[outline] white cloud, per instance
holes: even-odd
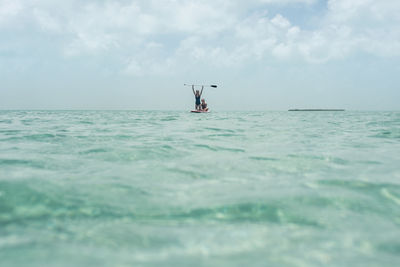
[[[350,1],[340,0],[329,0],[328,3],[329,16],[330,20],[340,22],[345,22],[361,20],[364,22],[383,22],[394,19],[398,20],[400,17],[399,13],[400,9],[400,5],[399,1],[395,0],[373,1],[375,0],[354,0]]]
[[[284,18],[282,15],[278,14],[271,20],[271,22],[272,24],[278,27],[283,28],[288,28],[291,24],[288,19]]]
[[[258,0],[262,3],[274,4],[285,5],[300,3],[303,4],[313,4],[318,1],[316,0]]]
[[[396,26],[399,22],[400,2],[389,0],[382,2],[363,0],[348,1],[344,0],[329,0],[326,14],[319,19],[318,26],[312,30],[302,29],[299,25],[292,26],[290,20],[277,13],[273,19],[268,19],[265,14],[256,14],[248,18],[238,26],[237,33],[239,37],[247,39],[249,44],[253,42],[254,46],[249,46],[249,51],[261,51],[264,57],[272,56],[281,59],[287,59],[291,57],[302,58],[310,63],[321,63],[333,60],[340,60],[355,52],[360,52],[380,56],[400,56],[400,29]],[[262,50],[257,44],[265,44]],[[260,58],[259,52],[255,58]]]
[[[59,33],[62,31],[62,27],[60,23],[52,16],[47,12],[44,10],[38,9],[34,9],[33,11],[33,15],[42,30],[55,33]]]
[[[397,25],[400,23],[400,2],[396,0],[375,1],[369,0],[355,0],[351,1],[341,0],[328,0],[328,12],[326,16],[322,21],[322,29],[328,36],[330,41],[340,46],[349,53],[353,51],[361,51],[380,56],[400,56],[400,31]],[[329,35],[332,31],[334,29],[333,34]]]
[[[87,55],[113,55],[121,60],[123,72],[138,75],[142,75],[147,72],[161,73],[170,71],[182,61],[188,59],[196,63],[225,68],[273,58],[280,60],[289,60],[293,58],[311,63],[317,63],[343,59],[355,52],[360,52],[380,56],[400,56],[400,30],[397,25],[400,21],[400,0],[375,1],[369,0],[328,0],[326,8],[316,13],[312,29],[308,29],[303,25],[295,25],[295,20],[278,13],[268,13],[268,5],[313,5],[316,0],[253,0],[249,1],[209,0],[196,0],[190,1],[178,0],[96,1],[90,0],[83,2],[75,0],[63,2],[56,2],[48,0],[34,0],[23,2],[16,0],[0,0],[0,27],[10,27],[15,23],[23,24],[28,32],[34,27],[44,34],[55,34],[63,37],[63,42],[59,44],[65,56],[72,57]],[[15,33],[23,35],[23,30]]]
[[[23,9],[23,7],[22,3],[18,0],[0,0],[0,25],[7,22],[11,19],[18,15]]]

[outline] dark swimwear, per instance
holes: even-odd
[[[207,104],[201,104],[201,108],[204,110],[207,108]]]
[[[201,103],[200,99],[201,97],[202,96],[197,96],[199,97],[195,96],[196,100],[196,105],[200,105]]]

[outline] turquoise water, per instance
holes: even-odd
[[[217,112],[206,114],[192,114],[188,112],[128,111],[0,111],[0,266],[256,266],[395,266],[400,264],[400,112]]]

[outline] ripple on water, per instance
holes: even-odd
[[[350,199],[344,204],[353,210],[359,212],[367,212],[380,214],[382,216],[393,216],[387,212],[389,211],[396,212],[399,217],[400,215],[400,210],[398,210],[398,206],[400,206],[400,185],[384,183],[373,183],[361,181],[328,180],[321,180],[318,184],[330,187],[336,187],[345,190],[355,192],[364,198],[355,198],[353,194],[349,196]],[[393,207],[394,203],[397,207]]]
[[[370,137],[386,139],[393,139],[395,140],[400,139],[400,129],[396,130],[387,130],[379,131],[379,132],[375,134],[370,136]]]
[[[180,208],[155,209],[147,212],[143,209],[138,209],[134,206],[125,205],[115,206],[116,202],[108,204],[92,194],[91,199],[87,199],[79,191],[72,195],[60,195],[62,188],[46,185],[45,187],[51,191],[37,189],[38,184],[30,185],[19,182],[0,181],[0,212],[0,224],[14,224],[41,223],[53,219],[66,220],[64,219],[86,220],[90,219],[94,220],[123,218],[130,221],[154,221],[177,222],[213,222],[250,223],[292,224],[301,226],[318,227],[324,227],[321,223],[288,207],[293,203],[277,203],[273,202],[265,203],[242,203],[212,207],[188,209],[184,207]],[[148,193],[135,187],[118,187],[118,191],[125,195],[132,194],[140,198],[149,197]]]
[[[252,156],[248,158],[251,158],[249,159],[260,161],[277,161],[280,159],[268,157],[256,156]]]
[[[214,146],[203,144],[194,144],[195,147],[199,148],[203,148],[208,150],[217,152],[218,151],[238,152],[242,152],[241,153],[245,152],[245,150],[240,148],[223,147],[221,146]]]
[[[42,169],[40,168],[45,168],[46,164],[44,162],[37,160],[31,160],[13,159],[0,159],[0,167],[4,168],[9,167],[32,167]]]

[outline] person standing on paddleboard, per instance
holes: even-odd
[[[194,89],[194,85],[192,85],[192,90],[195,96],[195,110],[201,110],[201,96],[203,92],[204,86],[202,86],[201,92],[198,90],[195,91]]]

